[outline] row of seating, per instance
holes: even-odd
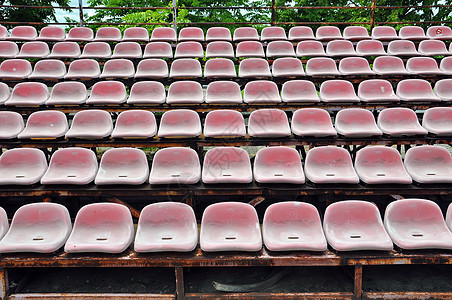
[[[198,235],[201,250],[208,252],[229,251],[260,251],[264,243],[270,251],[327,251],[327,243],[337,251],[359,251],[366,250],[391,251],[394,244],[403,249],[452,249],[452,206],[447,211],[445,220],[438,205],[432,201],[423,199],[405,199],[391,202],[386,209],[383,222],[377,206],[371,202],[355,200],[347,200],[334,203],[327,207],[323,220],[323,226],[317,209],[311,204],[300,202],[284,202],[273,204],[266,209],[261,230],[256,210],[249,204],[238,202],[220,202],[208,206],[203,213],[199,234],[195,215],[192,208],[186,204],[171,202],[154,203],[147,206],[141,212],[135,237],[133,220],[130,212],[125,206],[113,203],[99,203],[89,204],[81,208],[77,214],[73,227],[67,210],[63,205],[52,203],[35,203],[22,206],[15,213],[10,226],[4,209],[0,209],[1,227],[0,253],[30,252],[45,253],[52,253],[64,246],[64,251],[68,253],[85,253],[89,252],[120,253],[126,250],[134,242],[133,248],[137,252],[189,252],[195,249],[198,244]]]
[[[263,28],[260,35],[254,27],[241,27],[234,30],[233,39],[229,29],[222,27],[212,27],[208,29],[205,36],[203,30],[197,27],[189,27],[180,29],[178,39],[175,28],[161,27],[153,29],[150,39],[148,29],[141,27],[126,28],[122,37],[120,29],[113,27],[103,27],[98,29],[95,36],[92,29],[85,27],[76,27],[69,30],[67,37],[63,28],[51,26],[43,28],[38,35],[37,30],[31,26],[17,26],[12,29],[9,36],[6,27],[0,26],[0,39],[23,41],[33,40],[50,41],[107,41],[111,42],[130,41],[168,41],[172,42],[181,41],[233,41],[256,40],[266,41],[281,40],[288,40],[295,41],[316,39],[322,41],[338,39],[358,40],[373,39],[388,41],[398,39],[416,40],[433,39],[452,40],[452,29],[447,26],[432,26],[428,28],[426,34],[423,28],[416,26],[405,26],[400,29],[398,35],[394,28],[389,26],[377,26],[373,28],[371,37],[364,26],[349,26],[345,28],[342,35],[340,29],[335,26],[321,26],[317,28],[315,37],[312,28],[305,26],[299,26],[291,27],[287,36],[283,27],[273,26]]]

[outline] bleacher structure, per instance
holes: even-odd
[[[206,32],[196,27],[186,27],[177,32],[171,27],[157,28],[150,33],[142,27],[128,28],[123,34],[115,27],[104,27],[95,32],[86,27],[75,27],[67,34],[58,27],[44,27],[39,33],[31,26],[17,26],[9,32],[0,26],[0,148],[7,149],[0,157],[0,195],[5,202],[22,204],[8,215],[0,209],[0,298],[5,299],[92,299],[97,298],[125,299],[274,298],[294,299],[307,298],[361,299],[385,297],[452,297],[452,293],[376,292],[363,290],[363,273],[369,265],[452,264],[452,208],[440,197],[452,194],[452,160],[450,152],[440,145],[452,145],[452,30],[446,26],[431,26],[426,32],[419,26],[404,26],[399,32],[388,26],[375,26],[371,33],[361,26],[349,26],[342,32],[335,26],[320,26],[315,33],[309,26],[294,26],[287,32],[279,26],[266,27],[259,33],[254,27],[241,27],[232,32],[222,27],[211,27]],[[353,268],[353,290],[348,292],[294,293],[251,292],[247,293],[186,293],[184,279],[188,267],[282,267],[343,266]],[[176,290],[173,294],[25,294],[9,292],[8,271],[24,268],[173,268]],[[264,146],[250,157],[244,146]],[[158,148],[152,160],[141,148]],[[89,197],[96,202],[81,207],[80,197]],[[375,196],[393,197],[392,203],[375,201]],[[128,199],[140,198],[141,212]],[[271,203],[264,212],[258,208],[267,202]],[[102,147],[112,148],[101,154],[96,152]],[[427,199],[434,195],[438,203]]]

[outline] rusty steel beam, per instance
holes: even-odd
[[[132,216],[138,219],[139,219],[140,215],[140,211],[134,208],[134,207],[127,203],[118,199],[118,198],[110,196],[106,196],[104,195],[107,199],[109,202],[114,203],[120,204],[126,206],[129,210],[131,212]]]
[[[252,293],[190,293],[185,295],[185,299],[238,299],[244,299],[242,300],[251,299],[314,299],[328,299],[332,300],[339,299],[353,299],[352,293],[342,292],[330,292],[308,293],[257,293],[254,292]]]
[[[363,274],[363,270],[362,265],[358,264],[355,265],[354,274],[354,292],[353,296],[355,300],[361,299],[362,295]]]
[[[184,282],[184,272],[182,267],[175,267],[175,271],[176,291],[176,298],[177,300],[181,300],[185,299]]]
[[[16,294],[13,294],[7,298],[10,300],[39,300],[43,299],[48,300],[85,300],[98,299],[125,300],[132,299],[139,300],[166,299],[171,300],[175,299],[174,295],[168,294],[129,294],[121,293],[123,294],[105,293],[45,293],[20,293]]]
[[[409,292],[405,291],[401,292],[393,292],[387,291],[389,292],[364,292],[362,299],[376,299],[387,300],[410,299],[417,300],[434,299],[452,299],[452,292]]]

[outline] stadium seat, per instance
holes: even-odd
[[[305,75],[301,60],[300,60],[296,58],[289,57],[285,57],[283,58],[279,58],[274,61],[272,67],[272,73],[273,77],[294,77],[303,76]]]
[[[223,138],[244,137],[246,134],[245,122],[243,116],[240,112],[233,110],[220,109],[208,112],[205,119],[204,124],[204,136],[208,138]]]
[[[136,42],[121,42],[117,44],[116,43],[113,53],[111,57],[114,58],[120,58],[137,59],[142,58],[142,52],[140,44]]]
[[[449,79],[442,79],[436,82],[433,90],[436,96],[438,96],[441,100],[442,101],[452,101],[452,79],[447,78]]]
[[[251,165],[248,153],[243,149],[235,147],[217,147],[207,151],[204,158],[204,162],[202,170],[202,181],[207,184],[230,183],[252,183],[252,174]]]
[[[231,33],[229,29],[225,27],[211,27],[207,30],[206,35],[206,42],[219,41],[232,41]]]
[[[375,74],[370,68],[369,63],[366,58],[360,57],[347,57],[340,60],[339,65],[339,72],[343,75],[359,76],[366,75],[371,75]]]
[[[399,248],[411,250],[424,249],[452,249],[452,234],[449,230],[443,217],[440,207],[432,201],[423,199],[404,199],[391,202],[386,209],[384,219],[384,224],[387,232],[390,236],[392,240]]]
[[[189,41],[194,41],[203,42],[204,40],[204,34],[201,28],[197,27],[185,27],[180,30],[179,35],[178,41],[180,42]]]
[[[152,30],[150,41],[152,41],[150,42],[157,41],[171,42],[175,42],[177,41],[177,37],[175,29],[168,27],[159,27]]]
[[[419,55],[413,42],[409,40],[395,40],[388,43],[387,51],[388,55],[399,56],[414,56]]]
[[[314,40],[315,38],[311,27],[305,26],[294,26],[289,29],[289,35],[288,39],[292,41],[297,41],[310,40]]]
[[[198,183],[201,177],[201,167],[198,155],[194,149],[182,147],[171,147],[167,148],[161,149],[155,153],[152,163],[152,166],[149,180],[151,184],[194,184]]]
[[[343,34],[343,38],[352,41],[359,41],[368,39],[372,38],[369,35],[367,28],[366,28],[362,26],[348,26],[344,29]]]
[[[66,73],[66,67],[63,61],[55,59],[48,59],[44,60],[41,60],[36,63],[34,67],[34,71],[27,78],[33,80],[36,79],[62,79]]]
[[[141,110],[128,110],[120,113],[117,118],[115,123],[115,127],[111,135],[112,138],[151,138],[155,136],[157,132],[157,126],[155,118],[153,113],[149,111]]]
[[[409,73],[405,68],[403,61],[400,57],[392,56],[379,56],[381,57],[376,57],[373,63],[373,70],[376,74],[381,75],[408,75]]]
[[[445,58],[441,59],[440,65],[440,69],[443,74],[446,75],[451,75],[452,73],[452,57],[443,57]]]
[[[102,27],[97,29],[96,35],[94,41],[116,42],[120,42],[122,38],[121,33],[121,32],[118,28],[114,27]]]
[[[11,226],[6,234],[0,242],[0,253],[28,252],[43,253],[51,253],[56,251],[62,247],[68,238],[72,228],[69,212],[65,206],[55,203],[32,203],[21,206],[15,213],[11,222]]]
[[[143,58],[173,58],[173,54],[171,45],[167,42],[151,42],[146,45],[143,55]]]
[[[207,85],[205,102],[211,104],[224,104],[222,103],[237,104],[242,103],[242,96],[241,92],[240,87],[237,82],[229,81],[222,81],[219,80],[211,82],[208,86]]]
[[[165,112],[161,118],[158,133],[159,138],[190,138],[197,137],[202,134],[201,123],[200,118],[198,114],[194,111],[186,109],[174,109]]]
[[[382,42],[381,42],[377,40],[362,40],[357,43],[356,47],[356,51],[357,55],[362,56],[380,56],[387,55],[386,51],[384,49]]]
[[[81,41],[88,42],[93,40],[94,36],[93,30],[91,28],[85,27],[75,27],[70,29],[67,36],[65,40],[68,41],[77,41],[77,42]]]
[[[204,52],[201,43],[197,42],[181,42],[177,44],[175,52],[174,58],[203,58],[204,56]]]
[[[26,60],[22,59],[8,59],[3,61],[0,65],[0,78],[15,79],[23,79],[28,77],[32,72],[32,68],[30,62]]]
[[[165,78],[169,75],[167,63],[162,59],[153,59],[149,58],[151,59],[144,59],[139,61],[136,72],[134,76],[136,78]]]
[[[17,41],[27,41],[34,40],[38,37],[37,30],[32,26],[16,26],[12,28],[11,33],[9,36],[5,37],[6,40]]]
[[[317,28],[316,33],[316,38],[317,40],[326,41],[341,39],[343,38],[340,31],[338,27],[334,26],[321,26]]]
[[[327,245],[318,211],[312,204],[301,202],[288,201],[271,204],[266,210],[263,221],[262,228],[263,241],[266,247],[271,251],[326,251]]]
[[[259,109],[252,112],[251,113],[248,120],[248,134],[252,137],[257,137],[255,138],[264,137],[286,137],[291,135],[291,132],[288,119],[286,114],[284,111],[277,109]]]
[[[234,52],[232,44],[228,42],[222,41],[214,41],[216,42],[211,42],[207,44],[206,51],[206,58],[219,57],[233,58],[234,56]]]
[[[37,106],[41,105],[45,103],[49,96],[47,87],[45,84],[36,82],[23,82],[14,86],[11,96],[5,103],[5,105],[10,106],[10,105],[15,106]]]
[[[125,102],[127,98],[127,94],[125,85],[121,82],[117,81],[101,81],[94,84],[92,88],[91,93],[89,97],[86,102],[88,104],[120,104]]]
[[[427,39],[423,28],[418,26],[404,26],[400,28],[399,32],[399,36],[401,39],[410,40],[422,40]]]
[[[36,38],[36,40],[43,41],[47,41],[56,42],[65,40],[66,36],[66,34],[64,28],[56,26],[49,26],[42,28],[40,32],[39,37]]]
[[[291,80],[286,82],[282,85],[281,94],[281,98],[283,102],[320,102],[320,99],[317,93],[315,85],[312,81],[304,80]]]
[[[203,91],[202,87],[200,83],[195,81],[177,81],[172,83],[169,87],[168,91],[167,104],[180,104],[184,103],[193,104],[198,104],[203,102]]]
[[[130,90],[130,94],[127,100],[127,104],[158,104],[165,103],[166,98],[166,94],[164,85],[160,82],[154,81],[141,81],[133,84]]]
[[[450,175],[452,171],[452,160],[451,155],[447,149],[443,147],[434,145],[423,145],[410,148],[406,153],[404,159],[404,164],[406,169],[414,181],[423,184],[448,183],[452,183],[452,178]]]
[[[39,182],[46,171],[48,166],[45,155],[41,150],[33,148],[18,148],[6,150],[0,157],[0,185],[32,185]],[[0,234],[3,233],[1,230]]]
[[[200,246],[202,250],[207,252],[226,251],[246,251],[250,252],[262,250],[262,239],[258,217],[255,208],[249,204],[237,202],[220,202],[208,206],[204,211],[201,223],[200,238]]]
[[[440,40],[424,40],[419,43],[418,50],[421,55],[431,56],[442,55],[450,55],[452,54],[448,51],[444,42]]]
[[[131,27],[126,29],[125,28],[124,35],[121,41],[127,41],[144,42],[148,42],[149,40],[149,33],[147,29],[143,27]]]
[[[305,161],[305,175],[313,184],[359,184],[359,178],[354,169],[349,152],[343,148],[332,146],[321,146],[310,149],[307,154]]]
[[[237,76],[236,71],[236,69],[233,61],[229,59],[225,58],[214,58],[216,59],[211,59],[206,62],[205,64],[204,73],[204,77],[211,78],[233,78]]]
[[[411,102],[435,102],[442,100],[434,94],[432,90],[432,87],[428,81],[421,79],[406,79],[399,82],[397,86],[396,94],[402,101]]]
[[[336,63],[332,58],[320,57],[316,58],[312,58],[307,61],[306,66],[306,74],[309,76],[336,76],[340,75],[340,74],[337,68]]]
[[[19,53],[19,49],[17,44],[15,42],[7,41],[0,41],[0,57],[3,58],[13,58]]]
[[[233,39],[234,42],[247,41],[259,41],[260,38],[256,29],[252,27],[240,27],[234,30]]]
[[[401,100],[394,93],[393,88],[390,82],[386,80],[382,79],[372,79],[368,80],[365,80],[360,83],[358,87],[358,97],[364,102],[397,102]]]
[[[326,49],[326,54],[329,56],[335,57],[350,56],[355,56],[356,54],[352,42],[351,42],[347,40],[335,40],[328,42]]]
[[[149,166],[146,155],[142,150],[134,148],[113,148],[106,151],[102,156],[100,163],[98,172],[95,179],[95,185],[139,185],[148,180],[149,174]]]
[[[193,209],[188,205],[184,203],[170,202],[161,202],[148,205],[141,211],[134,244],[134,250],[137,252],[162,252],[166,251],[177,252],[186,252],[193,251],[196,247],[198,243],[198,228],[195,215]]]
[[[105,42],[92,42],[88,43],[84,46],[83,51],[79,58],[91,58],[106,59],[110,58],[112,54],[111,49],[109,44]]]
[[[258,80],[252,81],[247,83],[243,91],[243,98],[245,103],[277,103],[281,102],[281,99],[278,88],[275,82],[266,80]]]
[[[424,112],[422,120],[422,126],[427,129],[429,133],[437,136],[452,136],[452,126],[451,128],[452,120],[452,107],[431,107]]]
[[[431,39],[447,40],[451,40],[452,38],[452,29],[448,26],[431,26],[427,29],[426,36]]]
[[[321,83],[319,95],[322,102],[359,102],[360,100],[356,95],[352,83],[348,81],[344,80],[328,80]]]
[[[21,133],[17,134],[19,139],[28,139],[32,138],[45,139],[53,139],[63,137],[69,128],[67,119],[65,114],[60,111],[45,110],[43,111],[38,111],[33,113],[28,117],[25,129]]]
[[[289,147],[278,146],[274,147],[266,147],[259,150],[256,154],[254,162],[253,174],[256,181],[261,184],[272,183],[304,184],[305,178],[300,158],[298,151]]]
[[[409,73],[419,75],[419,74],[426,75],[442,75],[443,73],[438,67],[437,63],[435,59],[431,57],[415,57],[408,59],[406,64],[406,68]]]
[[[296,55],[299,57],[309,57],[326,56],[326,54],[322,43],[318,41],[306,40],[301,40],[297,45],[296,51]]]
[[[19,113],[10,111],[0,111],[0,139],[12,139],[16,138],[19,133],[23,131],[24,127],[24,121],[22,117]]]
[[[135,70],[133,62],[127,59],[112,59],[107,61],[104,65],[102,73],[101,72],[100,78],[130,78],[134,77],[135,73]]]
[[[51,54],[48,55],[48,58],[78,58],[81,54],[80,48],[78,44],[75,42],[56,42],[53,47]]]
[[[405,136],[420,135],[425,135],[428,133],[426,129],[422,127],[419,123],[416,113],[412,110],[408,108],[394,107],[396,108],[387,108],[382,110],[378,115],[377,124],[384,134],[397,137]]]
[[[396,30],[392,27],[390,26],[377,26],[372,29],[372,33],[371,35],[372,39],[375,39],[383,41],[390,41],[400,39],[400,38],[397,34]]]
[[[236,56],[237,58],[246,57],[265,57],[265,55],[263,47],[261,43],[257,41],[245,41],[238,43],[238,44],[236,48]]]
[[[282,40],[287,40],[287,37],[284,28],[277,26],[271,26],[269,27],[264,27],[261,32],[261,41],[267,42],[271,41]]]
[[[266,56],[269,57],[296,57],[295,53],[294,48],[291,42],[287,41],[272,41],[268,43],[266,51]]]
[[[47,43],[40,41],[30,41],[32,42],[27,42],[23,44],[20,50],[20,53],[15,56],[17,58],[46,58],[50,53],[49,47],[48,47]]]
[[[341,109],[337,114],[335,120],[335,128],[337,133],[347,138],[356,138],[377,136],[381,136],[382,134],[381,130],[378,127],[372,112],[366,109],[358,108],[350,108],[346,109]]]
[[[64,248],[64,252],[71,253],[95,252],[108,253],[120,253],[126,250],[132,242],[134,237],[134,228],[132,216],[128,208],[124,205],[113,203],[94,203],[83,206],[78,212],[74,222],[74,226],[72,232],[67,241]]]
[[[356,200],[346,200],[330,204],[326,209],[323,224],[325,235],[328,242],[336,251],[352,251],[367,250],[390,251],[393,249],[393,244],[391,239],[385,230],[378,208],[374,203]]]
[[[305,108],[297,110],[293,113],[291,125],[291,129],[293,133],[298,136],[312,136],[317,137],[336,136],[337,133],[333,126],[329,113],[325,110],[317,108]]]
[[[188,59],[178,59],[174,61],[171,65],[169,77],[202,77],[202,70],[200,62],[198,60],[194,59],[186,58]]]
[[[2,25],[0,25],[0,40],[4,40],[8,35],[8,31],[6,27]]]
[[[87,92],[86,87],[83,83],[75,81],[71,82],[60,82],[54,85],[52,89],[51,94],[47,101],[44,103],[47,105],[77,105],[81,104],[85,102],[88,96]]]
[[[71,138],[88,139],[101,139],[106,137],[110,135],[113,129],[113,123],[109,112],[102,110],[93,109],[91,110],[86,110],[80,111],[75,114],[71,124],[71,128],[66,132],[65,137],[69,139]]]
[[[91,78],[99,78],[101,72],[100,67],[97,61],[93,59],[82,59],[76,60],[71,62],[69,66],[67,74],[64,77],[64,79],[68,79]]]
[[[0,82],[0,104],[4,104],[10,97],[11,96],[11,92],[9,87],[6,83]]]
[[[400,153],[395,149],[391,147],[381,146],[376,146],[372,147],[366,147],[356,152],[355,169],[362,182],[369,184],[412,184],[412,179],[405,169],[404,165],[403,165]]]
[[[245,78],[248,77],[271,77],[270,69],[267,60],[259,58],[248,58],[241,61],[239,67],[239,77]],[[0,68],[1,70],[1,65]]]

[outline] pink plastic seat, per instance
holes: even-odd
[[[287,40],[287,37],[284,28],[276,26],[272,26],[268,27],[264,27],[261,32],[261,41],[268,41],[283,40]]]
[[[88,42],[93,40],[94,36],[93,30],[91,28],[85,27],[74,27],[69,30],[68,35],[65,40],[68,41],[83,41]]]
[[[135,59],[142,58],[142,53],[141,46],[136,42],[121,42],[117,44],[116,43],[114,50],[114,51],[111,57],[114,58],[122,58]]]
[[[316,208],[311,204],[302,202],[288,201],[271,204],[266,210],[263,221],[262,230],[263,240],[266,247],[271,251],[325,251],[327,248],[327,243],[323,231],[319,214]]]
[[[174,58],[203,58],[204,56],[204,52],[201,43],[197,42],[182,42],[177,44],[175,52]]]
[[[47,43],[40,41],[33,41],[31,42],[27,42],[23,44],[20,50],[20,53],[15,56],[17,58],[46,58],[50,53],[49,47],[48,47]]]
[[[258,80],[252,81],[247,83],[243,91],[243,98],[245,103],[277,103],[281,102],[281,99],[278,88],[275,82],[266,80]]]
[[[122,37],[121,36],[121,32],[118,28],[114,27],[102,27],[98,29],[97,30],[96,35],[94,39],[94,41],[104,41],[117,42],[121,41]]]
[[[427,29],[426,36],[431,39],[447,40],[451,40],[452,38],[452,29],[448,26],[431,26]]]
[[[452,249],[452,234],[449,230],[443,217],[440,207],[432,201],[423,199],[405,199],[392,202],[388,205],[385,212],[384,223],[387,232],[395,244],[402,249]]]
[[[28,79],[62,79],[66,73],[66,67],[63,61],[54,59],[43,60],[39,61],[35,64],[33,73],[28,76]]]
[[[307,61],[306,66],[306,74],[309,76],[336,76],[340,75],[340,74],[337,68],[336,63],[333,59],[329,58],[317,57],[319,58],[312,58]]]
[[[399,137],[400,136],[425,135],[428,133],[427,130],[420,125],[416,114],[414,111],[408,108],[403,108],[397,107],[395,108],[388,108],[384,109],[379,113],[377,123],[382,132],[391,136]]]
[[[331,246],[337,251],[377,250],[386,251],[391,251],[394,247],[391,239],[385,230],[378,208],[374,203],[356,200],[347,200],[334,203],[328,206],[325,211],[325,215],[323,225],[326,238]]]
[[[206,58],[218,57],[222,57],[233,58],[234,56],[234,51],[231,43],[223,41],[214,41],[216,42],[211,42],[207,44],[206,51]]]
[[[314,41],[308,40],[307,41],[303,40],[298,43],[296,50],[296,53],[298,57],[309,57],[326,56],[326,54],[322,43],[318,41]]]
[[[46,110],[48,111],[40,111],[32,113],[28,118],[27,123],[25,128],[22,132],[18,134],[18,138],[21,139],[37,138],[42,139],[52,139],[62,137],[68,130],[68,124],[67,119],[65,114],[59,111]]]
[[[207,87],[206,92],[206,96],[205,101],[210,104],[233,103],[237,104],[242,103],[242,96],[241,92],[240,87],[237,82],[229,81],[212,81]]]
[[[4,40],[8,35],[8,30],[2,25],[0,25],[1,26],[0,29],[0,40]]]
[[[382,79],[371,79],[369,80],[365,80],[360,83],[358,87],[358,97],[364,102],[397,102],[401,100],[396,96],[393,90],[393,88],[390,82],[386,80]]]
[[[365,109],[359,108],[349,108],[347,109],[343,109],[338,112],[336,116],[335,123],[335,128],[337,132],[347,138],[362,137],[381,136],[382,134],[381,130],[377,126],[375,119],[371,111]]]
[[[169,104],[180,104],[184,103],[197,104],[203,102],[203,90],[201,85],[199,82],[191,81],[176,81],[178,82],[173,82],[170,86],[168,90],[168,96],[166,102]]]
[[[210,111],[206,116],[204,123],[204,136],[210,138],[222,138],[243,137],[246,135],[245,122],[243,116],[240,112],[232,110],[216,110],[214,111]]]
[[[180,137],[184,138],[195,137],[201,135],[202,131],[201,126],[201,122],[198,114],[194,111],[186,109],[174,109],[164,113],[161,118],[158,134],[159,138],[175,138]]]
[[[45,103],[47,105],[77,105],[81,104],[85,102],[88,96],[87,92],[86,87],[83,83],[74,81],[75,82],[61,82],[56,84],[52,89],[51,95]]]
[[[406,67],[407,71],[411,73],[411,74],[426,75],[442,75],[443,73],[438,67],[437,63],[435,59],[431,57],[414,57],[407,60]]]
[[[338,27],[334,26],[321,26],[317,28],[316,33],[316,38],[317,40],[326,41],[334,40],[343,38],[340,31]]]
[[[26,60],[22,59],[7,59],[0,64],[0,78],[17,79],[23,79],[28,77],[32,72],[32,68],[30,62]]]
[[[326,49],[326,54],[329,56],[355,56],[356,54],[352,42],[351,42],[347,40],[335,40],[328,42]]]
[[[11,92],[9,87],[6,83],[0,82],[0,104],[4,104],[10,97],[11,96]]]
[[[138,64],[136,72],[134,77],[137,78],[164,78],[168,77],[169,72],[168,71],[168,66],[166,62],[162,59],[142,59]]]
[[[81,54],[80,48],[78,44],[75,42],[58,42],[53,46],[51,54],[48,55],[48,58],[78,58]]]
[[[10,36],[4,38],[7,40],[18,41],[26,41],[35,40],[38,36],[37,31],[34,27],[30,26],[14,26],[16,27],[12,28]]]
[[[319,147],[315,147],[308,151],[305,161],[305,175],[313,184],[359,184],[359,178],[354,169],[349,152],[343,148],[341,148],[334,146],[323,146]]]
[[[0,139],[12,139],[16,138],[19,133],[23,131],[24,127],[24,121],[22,117],[19,113],[15,112],[7,111],[0,111]]]
[[[95,185],[139,185],[144,183],[149,178],[149,167],[146,155],[142,150],[134,148],[114,148],[106,151],[102,156],[100,163],[98,172],[95,179]]]
[[[234,42],[247,41],[259,41],[259,35],[256,29],[252,27],[241,27],[234,30],[233,39]]]
[[[76,60],[71,62],[69,66],[67,74],[64,77],[64,79],[91,78],[97,78],[100,76],[101,72],[99,65],[97,61],[93,59],[82,59]]]
[[[216,59],[211,59],[206,62],[204,72],[204,77],[211,78],[233,78],[237,76],[235,66],[233,61],[229,59],[223,58],[214,58]]]
[[[149,180],[150,184],[194,184],[198,183],[201,177],[201,167],[198,155],[195,150],[189,148],[179,147],[172,147],[158,150],[154,156]]]
[[[319,137],[332,136],[336,136],[337,133],[333,126],[329,113],[325,110],[317,108],[304,108],[295,111],[292,117],[291,129],[294,134],[298,136],[312,136]]]
[[[315,85],[312,81],[304,80],[291,80],[285,82],[282,87],[281,92],[281,98],[283,102],[320,102],[320,99],[317,93]]]
[[[305,26],[294,26],[289,29],[289,34],[288,39],[292,41],[297,41],[310,40],[314,40],[315,38],[311,27]]]
[[[272,67],[272,75],[275,77],[292,77],[303,76],[305,75],[301,60],[294,58],[289,57],[285,57],[283,58],[279,58],[274,61]]]
[[[434,90],[435,95],[439,97],[442,101],[452,101],[452,79],[443,79],[436,82],[433,90]]]
[[[9,105],[16,106],[37,106],[41,105],[45,103],[49,96],[47,87],[45,84],[36,82],[24,82],[18,84],[14,86],[11,96],[5,103],[8,107]]]
[[[403,61],[400,57],[392,56],[382,56],[375,58],[373,65],[373,70],[376,74],[381,75],[408,75],[409,73],[405,68]]]
[[[431,84],[427,81],[422,79],[406,79],[399,82],[397,86],[396,94],[402,101],[411,102],[435,102],[442,100],[433,93]]]
[[[250,183],[252,180],[252,176],[251,165],[248,153],[244,149],[233,147],[217,147],[207,151],[205,156],[202,171],[202,181],[207,184],[230,183]]]
[[[289,147],[279,146],[274,147],[267,147],[261,149],[256,153],[253,172],[255,180],[260,183],[281,183],[300,184],[304,184],[305,178],[299,154],[295,149]]]
[[[57,150],[52,156],[49,164],[49,168],[41,179],[41,184],[66,184],[83,185],[88,184],[94,180],[98,169],[98,164],[96,154],[92,151],[88,149],[75,147],[66,148]]]
[[[265,55],[263,47],[261,43],[257,41],[245,41],[238,43],[238,44],[236,48],[236,56],[237,58],[244,57],[265,57]]]
[[[452,171],[452,160],[451,155],[447,149],[440,146],[424,145],[422,146],[417,146],[409,149],[405,154],[404,163],[406,169],[414,181],[423,184],[448,183],[452,183],[452,178],[450,175]]]
[[[366,58],[358,57],[347,57],[340,60],[339,65],[339,72],[343,75],[359,76],[364,75],[371,75],[375,74],[370,68],[369,63]]]
[[[70,216],[67,208],[60,204],[52,203],[32,203],[20,207],[14,214],[11,226],[6,234],[0,242],[0,253],[28,252],[47,253],[51,253],[56,251],[63,246],[68,238],[72,228],[71,223]]]
[[[323,82],[320,87],[320,97],[321,101],[326,102],[359,102],[360,100],[355,93],[354,88],[351,82],[344,80],[329,80]]]
[[[356,47],[356,51],[357,55],[362,56],[378,56],[387,55],[386,51],[384,49],[382,42],[381,42],[377,40],[362,40],[357,43]]]
[[[164,103],[166,98],[166,94],[164,85],[160,82],[154,81],[140,81],[142,82],[137,82],[131,87],[130,94],[127,100],[127,104],[159,104]]]
[[[159,27],[152,30],[150,41],[154,41],[177,42],[177,37],[175,29],[168,27]]]
[[[452,54],[448,51],[444,42],[440,40],[423,40],[425,41],[421,41],[418,47],[419,51],[420,54],[428,56],[443,55],[448,55]]]
[[[441,59],[440,65],[440,69],[444,75],[451,75],[452,73],[452,57],[443,57],[445,58]]]
[[[167,42],[151,42],[146,45],[143,55],[143,58],[173,58],[173,53],[171,45]]]
[[[93,203],[82,207],[77,214],[74,224],[74,228],[65,245],[64,251],[68,253],[98,252],[107,253],[120,253],[126,250],[132,242],[134,237],[134,229],[133,220],[130,212],[126,206],[114,203]]]
[[[202,250],[207,252],[226,251],[259,251],[262,247],[262,239],[258,217],[255,209],[250,204],[235,202],[222,202],[209,205],[204,211],[201,223],[200,240],[200,246]]]
[[[3,58],[13,58],[19,53],[19,49],[17,44],[15,42],[7,41],[0,41],[0,57]]]
[[[216,41],[232,41],[231,34],[230,30],[228,28],[224,27],[211,27],[207,30],[206,35],[206,40],[207,42]]]
[[[41,150],[32,148],[18,148],[16,149],[11,149],[4,152],[0,157],[0,185],[31,185],[39,182],[41,178],[47,170],[47,161],[45,155]]]
[[[94,84],[90,95],[86,102],[88,104],[120,104],[125,102],[127,98],[127,94],[125,86],[122,82],[116,81],[102,81]]]
[[[198,60],[194,59],[186,58],[188,59],[178,59],[174,61],[171,65],[169,77],[202,77],[202,70],[200,62]]]
[[[239,77],[243,78],[250,77],[271,77],[270,69],[267,60],[259,58],[248,58],[241,61],[239,67]]]
[[[167,202],[155,203],[146,206],[141,212],[134,244],[134,250],[137,252],[162,252],[166,251],[177,252],[187,252],[192,251],[196,248],[198,241],[198,228],[195,215],[192,208],[188,205],[183,203]]]
[[[391,41],[388,45],[387,51],[388,55],[399,56],[414,56],[419,55],[419,54],[416,49],[415,45],[412,41],[406,40],[394,40],[396,41]]]
[[[348,40],[355,41],[359,41],[368,39],[372,38],[369,35],[367,28],[366,28],[362,26],[348,26],[344,29],[343,33],[343,37]]]
[[[428,132],[437,136],[452,136],[452,107],[434,107],[426,110],[423,115],[422,122],[422,126],[429,131]]]
[[[197,27],[185,27],[180,30],[178,40],[179,42],[188,41],[196,41],[203,42],[204,40],[204,34],[201,28]]]
[[[285,112],[281,110],[277,109],[259,109],[252,112],[251,113],[248,120],[248,134],[252,137],[283,137],[290,136],[291,132],[287,116]]]
[[[129,60],[125,59],[112,59],[107,61],[104,65],[102,73],[101,72],[100,78],[130,78],[134,76],[135,72],[135,70],[133,62]]]
[[[80,58],[103,58],[107,59],[111,57],[111,49],[109,44],[105,42],[90,42],[85,45],[83,49],[83,53],[80,56]]]
[[[149,138],[155,136],[157,132],[157,124],[153,113],[149,111],[141,110],[128,110],[120,113],[117,118],[115,123],[115,127],[111,135],[112,138]]]
[[[403,39],[412,40],[422,40],[427,39],[423,28],[419,26],[403,26],[399,31],[399,37]]]
[[[371,35],[372,39],[375,39],[383,41],[390,41],[400,39],[400,38],[397,34],[396,30],[392,27],[390,26],[377,26],[372,29],[372,33]]]
[[[113,129],[113,125],[111,117],[109,112],[101,110],[96,110],[87,110],[81,111],[76,113],[72,121],[71,128],[66,132],[65,137],[68,138],[95,139],[101,139],[110,135]]]
[[[266,56],[269,57],[296,57],[295,53],[294,48],[291,42],[287,41],[272,41],[268,43],[266,51]]]
[[[149,40],[149,33],[147,29],[143,27],[129,27],[131,28],[127,28],[124,32],[124,35],[122,39],[122,41],[129,41],[144,42],[148,42]]]

